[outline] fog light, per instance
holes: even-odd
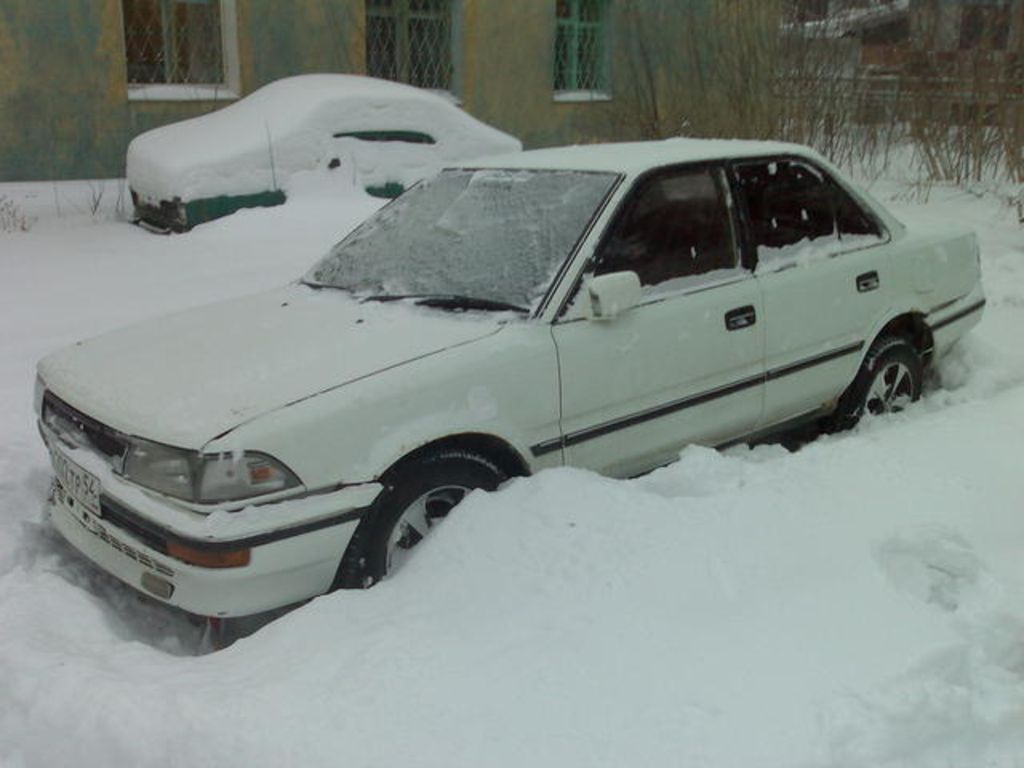
[[[144,589],[156,596],[162,599],[169,599],[172,595],[175,588],[173,584],[153,574],[146,572],[141,576],[141,583]]]
[[[251,550],[247,548],[234,550],[209,550],[192,547],[178,542],[169,541],[166,548],[167,554],[187,563],[208,568],[223,568],[242,567],[250,564]]]

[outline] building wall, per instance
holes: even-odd
[[[61,2],[26,1],[0,3],[0,179],[55,178],[73,169],[78,176],[107,175],[117,167],[129,114],[123,90],[125,60],[121,49],[120,0],[65,0]]]
[[[194,116],[225,106],[226,101],[140,101],[128,99],[121,0],[5,0],[0,5],[0,180],[109,177],[123,175],[125,148],[132,137],[153,127]],[[241,88],[245,94],[272,80],[302,72],[357,70],[363,57],[359,5],[344,1],[333,4],[317,0],[236,0]]]
[[[701,35],[708,35],[708,0],[612,0],[609,4],[609,100],[561,101],[554,95],[555,0],[464,0],[466,32],[461,96],[466,109],[474,115],[521,138],[528,148],[574,143],[640,139],[679,131],[680,124],[667,125],[680,110],[679,98],[685,90],[683,71],[701,56]]]
[[[564,143],[609,140],[616,136],[608,117],[614,106],[614,88],[621,80],[613,62],[610,75],[613,101],[563,102],[555,101],[553,88],[554,68],[555,7],[553,0],[520,0],[513,4],[503,0],[467,0],[464,7],[464,30],[461,97],[465,108],[475,116],[521,138],[527,147],[551,146]],[[610,39],[616,39],[613,21]]]
[[[109,177],[123,175],[125,149],[131,138],[145,130],[223,107],[227,100],[143,101],[128,98],[121,0],[4,0],[0,5],[0,180]],[[660,13],[681,5],[677,0],[612,0],[610,100],[567,102],[556,100],[553,90],[555,19],[555,0],[455,0],[454,94],[469,113],[521,138],[530,147],[634,137],[623,118],[635,89],[628,60],[626,18],[620,10],[628,6]],[[365,0],[236,0],[240,92],[244,95],[275,79],[305,72],[365,72]]]

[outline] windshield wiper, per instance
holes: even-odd
[[[365,297],[363,301],[389,302],[403,300],[415,300],[414,303],[421,306],[437,307],[442,309],[461,310],[510,311],[528,314],[530,310],[522,306],[498,300],[454,294],[381,294]]]

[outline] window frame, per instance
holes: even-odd
[[[413,70],[408,22],[415,18],[435,18],[431,12],[417,11],[411,8],[412,0],[395,0],[390,12],[384,11],[371,11],[371,0],[363,0],[363,11],[365,16],[364,49],[364,70],[368,76],[420,87],[431,92],[454,96],[461,85],[460,67],[458,65],[461,53],[461,37],[459,33],[462,23],[462,4],[456,0],[446,0],[448,45],[448,82],[446,86],[430,88],[413,85],[411,74]],[[370,47],[368,39],[371,17],[381,19],[393,19],[395,26],[395,61],[391,62],[394,66],[395,77],[391,78],[370,71]],[[403,60],[406,66],[406,73],[402,71]]]
[[[564,0],[571,4],[572,14],[569,20],[560,19],[557,14],[557,0],[555,0],[554,13],[554,36],[552,42],[552,85],[553,101],[571,103],[604,102],[611,100],[611,61],[610,36],[611,0],[593,0],[600,5],[601,20],[594,22],[580,20],[580,5],[587,0]],[[599,67],[594,88],[559,88],[557,79],[558,59],[558,42],[560,29],[572,27],[573,33],[572,41],[577,40],[581,27],[597,30],[600,39],[601,51]],[[578,73],[579,67],[578,52],[574,44],[570,60],[574,65],[571,70],[578,75],[573,78],[578,85],[579,80]]]
[[[128,78],[128,56],[124,0],[120,0],[119,7],[120,28],[127,95],[128,101],[208,101],[235,100],[241,96],[237,13],[236,0],[215,0],[219,4],[222,69],[222,81],[218,83],[193,84],[185,83],[133,83]]]
[[[863,243],[846,248],[842,248],[842,239],[837,230],[837,241],[841,246],[823,260],[827,261],[844,255],[890,244],[892,237],[891,231],[872,205],[854,190],[848,187],[843,180],[810,158],[797,154],[773,154],[729,159],[725,161],[734,207],[734,215],[739,219],[741,248],[743,252],[744,265],[753,272],[757,272],[759,264],[753,226],[737,174],[737,167],[750,164],[780,162],[799,162],[811,168],[822,176],[827,186],[848,196],[858,207],[879,229],[881,239],[872,243]],[[763,272],[775,272],[795,268],[798,264],[787,261],[777,266],[765,265]],[[833,218],[835,218],[835,208],[833,204]]]
[[[580,297],[586,281],[594,275],[600,253],[612,236],[619,220],[631,210],[639,194],[647,183],[660,175],[707,169],[718,169],[722,177],[725,199],[737,253],[736,273],[715,281],[680,286],[671,290],[643,293],[638,306],[645,306],[722,287],[754,278],[753,270],[747,263],[742,239],[743,233],[739,220],[726,159],[678,163],[648,169],[633,178],[608,215],[590,253],[571,278],[568,274],[558,275],[558,281],[568,285],[551,318],[552,324],[585,321],[582,315],[577,316],[573,309]],[[604,218],[603,213],[592,222],[591,229],[597,224],[597,219]],[[541,310],[547,310],[547,305],[542,303]],[[603,205],[607,208],[612,196]],[[625,177],[620,177],[620,185]]]
[[[619,230],[633,214],[642,199],[652,185],[664,180],[690,175],[706,174],[712,181],[720,195],[726,217],[734,258],[734,265],[728,269],[730,273],[715,280],[700,279],[714,270],[688,275],[679,275],[655,284],[642,284],[642,294],[641,305],[673,296],[691,294],[734,282],[747,276],[748,271],[744,262],[738,223],[735,217],[731,186],[726,169],[722,163],[708,162],[688,164],[659,168],[638,177],[614,213],[595,249],[588,272],[592,276],[597,276],[605,249],[609,247]],[[661,288],[665,283],[677,283],[673,288]]]

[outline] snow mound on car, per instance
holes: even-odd
[[[350,174],[355,182],[366,187],[395,180],[406,185],[433,173],[447,164],[480,156],[520,151],[520,141],[471,117],[442,96],[406,85],[357,75],[315,74],[281,79],[220,110],[143,133],[130,142],[127,157],[127,175],[131,188],[149,203],[179,198],[184,201],[218,196],[248,194],[286,187],[288,178],[297,171],[315,168],[337,158],[342,165],[337,172]],[[429,135],[436,144],[362,141],[356,138],[335,136],[363,131],[409,131]]]

